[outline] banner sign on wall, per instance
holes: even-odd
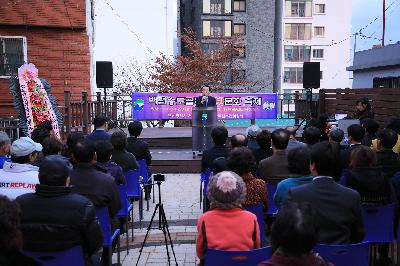
[[[191,120],[192,113],[192,109],[195,105],[195,98],[201,94],[197,93],[138,93],[134,92],[132,97],[133,101],[132,108],[133,119],[146,120],[156,120],[160,119],[173,120]],[[277,119],[277,94],[257,93],[215,93],[210,95],[216,98],[218,119],[222,120],[237,119]]]

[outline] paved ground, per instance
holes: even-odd
[[[196,260],[195,247],[196,227],[197,219],[202,212],[199,203],[199,194],[200,178],[199,174],[166,174],[166,180],[161,186],[162,198],[167,219],[169,223],[169,227],[177,259],[178,265],[196,265]],[[122,235],[121,242],[122,249],[121,254],[121,259],[122,265],[127,266],[135,265],[139,255],[140,247],[146,233],[148,225],[156,205],[150,199],[149,211],[146,211],[146,202],[144,202],[144,218],[142,224],[138,221],[138,202],[134,202],[135,207],[134,222],[134,231],[135,237],[134,241],[129,243],[129,255],[126,251],[126,235]],[[145,246],[138,265],[168,265],[167,256],[163,232],[154,228],[150,234]],[[157,212],[153,226],[158,228],[158,214]],[[158,189],[156,188],[155,200],[158,201]],[[113,256],[114,262],[116,262],[116,255]],[[131,232],[129,229],[129,234],[131,237]],[[172,262],[171,265],[176,265]],[[172,253],[170,249],[171,258]]]

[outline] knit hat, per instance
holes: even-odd
[[[211,208],[230,209],[240,207],[246,196],[246,187],[244,182],[242,178],[233,172],[228,171],[224,171],[211,177],[207,189],[207,196],[211,204]]]

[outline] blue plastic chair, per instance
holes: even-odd
[[[64,251],[52,252],[36,252],[24,250],[23,253],[28,256],[45,266],[68,266],[72,265],[77,266],[85,266],[84,256],[83,253],[82,248],[80,245]]]
[[[134,239],[134,235],[133,216],[133,204],[130,203],[128,199],[125,185],[118,185],[122,207],[116,216],[125,218],[126,224],[126,242],[128,248],[129,243],[128,225],[128,221],[129,213],[131,213],[132,220],[131,222],[132,238],[132,242]],[[127,248],[127,253],[129,253],[129,249]]]
[[[145,183],[147,183],[149,179],[148,172],[148,170],[146,160],[142,159],[137,161],[139,166],[139,174],[142,178],[142,182]]]
[[[118,237],[117,248],[117,253],[118,263],[120,263],[120,229],[116,229],[112,232],[111,224],[111,220],[109,214],[108,208],[104,207],[105,208],[96,208],[96,213],[100,223],[104,238],[103,243],[103,248],[107,249],[109,253],[109,265],[111,266],[112,264],[112,243],[116,237],[117,239]]]
[[[364,240],[373,243],[390,243],[395,240],[394,231],[394,204],[389,204],[382,206],[362,206],[362,210],[363,216],[364,226],[366,234],[365,235]]]
[[[127,171],[124,173],[126,181],[126,190],[128,198],[132,201],[133,198],[138,198],[139,200],[139,216],[140,222],[143,218],[143,194],[140,186],[141,180],[140,171],[141,170],[137,169],[135,170],[131,170]]]
[[[210,176],[212,175],[212,171],[210,168],[206,168],[204,172],[201,173],[201,177],[200,182],[201,180],[200,187],[200,210],[203,203],[203,212],[205,212],[206,211],[205,206],[206,193],[209,180]]]
[[[369,266],[369,247],[370,247],[368,242],[363,242],[363,243],[344,245],[329,245],[319,244],[314,248],[314,252],[318,253],[322,257],[326,260],[338,266]]]
[[[205,260],[205,266],[225,265],[234,266],[252,266],[257,265],[262,262],[271,258],[272,254],[272,249],[269,245],[268,247],[263,247],[263,248],[246,251],[229,251],[213,249],[207,249]]]
[[[278,211],[278,210],[275,204],[274,200],[274,196],[277,189],[277,185],[274,185],[267,183],[268,199],[268,206],[267,215],[270,216],[274,216]]]
[[[255,204],[243,205],[244,209],[256,215],[257,217],[258,222],[259,226],[260,236],[261,243],[263,243],[265,240],[265,226],[263,216],[263,204],[261,203],[257,204]]]

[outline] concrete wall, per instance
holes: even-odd
[[[372,88],[373,86],[373,79],[375,78],[392,77],[399,77],[400,75],[400,66],[396,66],[398,67],[394,67],[391,69],[378,69],[363,71],[354,71],[353,74],[353,88],[357,89],[358,88]]]
[[[320,62],[323,73],[323,78],[321,81],[321,88],[328,88],[350,87],[350,77],[349,72],[345,70],[351,63],[350,57],[351,29],[352,6],[351,1],[345,0],[328,1],[320,0],[316,0],[312,2],[312,17],[299,18],[289,17],[285,17],[285,5],[283,5],[283,24],[288,23],[312,23],[312,36],[311,40],[283,40],[282,52],[283,54],[282,59],[283,61],[281,79],[282,85],[282,90],[300,90],[303,88],[302,84],[295,84],[283,83],[284,67],[302,67],[304,63],[300,62],[296,63],[284,61],[284,45],[306,45],[311,46],[311,49],[324,49],[324,59],[313,59],[311,50],[311,62]],[[325,37],[314,37],[314,26],[325,26]],[[315,14],[315,4],[326,4],[326,14]],[[285,36],[285,28],[283,25],[283,37]]]

